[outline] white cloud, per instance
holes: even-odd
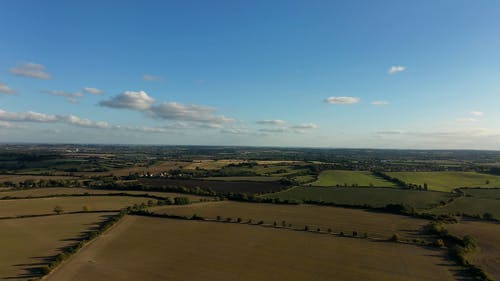
[[[266,125],[278,125],[280,126],[286,124],[286,121],[278,119],[273,119],[275,120],[261,120],[256,122],[257,124]]]
[[[38,64],[30,62],[26,62],[28,63],[21,63],[14,67],[10,68],[10,73],[14,74],[14,75],[33,78],[40,79],[50,79],[51,75],[45,72],[45,66]]]
[[[402,66],[391,66],[388,71],[388,74],[394,74],[405,71],[406,69],[406,67]]]
[[[67,92],[63,91],[59,91],[55,90],[53,91],[42,91],[42,92],[50,95],[63,97],[66,98],[67,101],[71,103],[76,103],[78,100],[78,98],[83,97],[83,94],[79,93],[80,92],[72,93]]]
[[[91,87],[85,87],[84,86],[83,91],[89,94],[98,95],[102,93],[102,91],[100,89]]]
[[[144,74],[142,77],[143,80],[150,81],[163,81],[162,77],[154,75]]]
[[[474,116],[479,117],[483,116],[483,112],[479,111],[472,111],[471,110],[470,115]]]
[[[24,128],[21,126],[17,126],[5,121],[0,121],[0,128],[9,129],[13,129]]]
[[[22,122],[45,123],[63,123],[77,126],[81,127],[92,128],[106,128],[110,127],[107,122],[99,121],[93,121],[73,115],[57,115],[47,114],[29,111],[27,112],[9,112],[0,109],[0,121],[11,122]]]
[[[319,127],[319,126],[313,123],[302,123],[304,124],[295,125],[290,128],[302,130],[309,129],[315,129]]]
[[[375,101],[371,102],[372,105],[379,106],[387,105],[390,103],[387,101],[377,100],[379,101]]]
[[[3,83],[0,82],[0,93],[10,95],[15,94],[16,92],[15,90],[11,88],[7,85]]]
[[[240,135],[244,135],[249,134],[248,130],[247,129],[237,128],[226,128],[219,131],[222,133],[229,134]]]
[[[259,129],[259,132],[268,133],[282,133],[287,131],[287,128],[283,128],[285,127],[281,128],[265,128]]]
[[[125,91],[125,92],[114,97],[112,99],[99,102],[99,105],[107,107],[116,108],[122,108],[138,110],[149,110],[154,102],[155,100],[151,97],[144,91]]]
[[[479,120],[476,118],[459,118],[455,120],[459,123],[469,123],[476,122]]]
[[[153,118],[178,121],[185,121],[197,123],[206,123],[219,124],[233,122],[233,118],[226,117],[222,115],[215,115],[216,109],[207,106],[195,105],[186,105],[175,102],[165,102],[154,105],[155,100],[149,96],[146,92],[142,91],[138,92],[128,91],[107,100],[99,102],[99,105],[107,107],[132,109],[144,113]],[[215,124],[213,127],[217,127]]]
[[[359,98],[355,97],[349,97],[343,96],[337,97],[331,96],[333,97],[328,97],[324,99],[324,102],[330,104],[354,104],[359,102],[360,100]]]

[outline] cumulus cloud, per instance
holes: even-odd
[[[137,110],[149,110],[154,102],[155,100],[151,97],[144,91],[125,91],[125,92],[114,97],[109,100],[99,102],[100,107],[101,106],[115,108],[121,108]]]
[[[240,135],[244,135],[249,134],[248,130],[247,129],[237,128],[226,128],[219,131],[222,133],[229,134]]]
[[[187,105],[175,102],[165,102],[157,104],[154,104],[155,100],[149,96],[146,92],[142,91],[138,92],[128,91],[107,100],[99,102],[99,105],[114,108],[122,108],[136,110],[144,113],[152,118],[177,121],[184,121],[200,123],[206,123],[219,124],[233,122],[233,118],[226,117],[222,115],[215,115],[216,109],[207,106],[195,105]]]
[[[0,93],[3,94],[11,95],[16,93],[16,91],[8,86],[8,85],[5,84],[0,82]]]
[[[73,115],[56,115],[40,113],[31,111],[23,112],[10,112],[0,109],[0,121],[9,122],[21,122],[44,123],[63,123],[77,126],[81,127],[92,128],[101,128],[101,129],[110,127],[107,122],[99,121],[94,121]]]
[[[455,120],[459,123],[469,123],[476,122],[479,120],[476,118],[459,118]]]
[[[287,128],[263,128],[258,130],[260,131],[258,132],[269,133],[282,133],[287,131]]]
[[[479,111],[472,111],[471,110],[470,115],[474,116],[479,117],[483,116],[483,112]]]
[[[387,105],[390,103],[387,101],[377,100],[379,101],[375,101],[371,102],[372,105],[379,106]]]
[[[33,78],[40,79],[50,79],[51,75],[45,72],[45,66],[43,65],[31,62],[26,62],[28,63],[21,63],[14,67],[10,68],[10,73],[14,74],[14,75]]]
[[[72,103],[76,103],[78,100],[78,98],[83,97],[83,94],[79,93],[80,92],[72,93],[67,92],[63,91],[59,91],[56,90],[52,91],[42,91],[42,92],[50,95],[64,97],[68,102]]]
[[[402,66],[391,66],[388,71],[388,74],[394,74],[405,71],[406,69],[406,67]]]
[[[337,97],[331,96],[333,97],[328,97],[324,99],[324,102],[330,104],[354,104],[359,102],[360,100],[359,98],[355,97],[341,96]]]
[[[290,128],[302,130],[311,129],[315,129],[319,127],[317,124],[311,123],[302,123],[304,124],[295,125]]]
[[[146,74],[145,73],[142,77],[143,80],[150,81],[163,81],[162,77],[154,75]]]
[[[100,89],[91,87],[84,87],[83,90],[84,92],[89,94],[98,95],[102,93],[102,91]]]
[[[7,129],[13,129],[24,128],[21,126],[17,126],[5,121],[0,121],[0,128]]]
[[[261,120],[256,122],[257,124],[266,125],[275,125],[280,126],[286,124],[286,121],[278,119],[273,119],[275,120]]]

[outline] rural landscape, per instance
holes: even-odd
[[[2,145],[0,149],[0,215],[2,251],[0,258],[0,278],[18,280],[184,280],[201,280],[208,276],[217,276],[216,280],[265,280],[269,278],[295,280],[500,280],[500,176],[499,172],[500,152],[443,151],[255,148],[249,147],[131,146],[67,145]]]
[[[0,0],[0,281],[458,281],[500,281],[500,0],[188,0]]]

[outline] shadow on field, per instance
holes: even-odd
[[[50,263],[55,260],[57,254],[50,256],[33,256],[28,258],[34,262],[11,265],[18,268],[24,272],[14,276],[10,276],[1,278],[4,280],[11,280],[22,279],[37,278],[42,276],[43,274],[42,268]],[[74,238],[67,238],[61,239],[58,241],[67,242],[65,245],[56,249],[56,252],[59,253],[63,252],[67,246],[73,245],[77,243],[83,239],[81,238],[87,237],[91,232],[96,230],[109,219],[112,215],[103,215],[99,217],[99,221],[95,223],[82,224],[88,228],[81,232]]]

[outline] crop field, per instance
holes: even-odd
[[[77,180],[81,178],[69,176],[53,176],[33,175],[0,175],[0,182],[10,181],[16,183],[27,180]]]
[[[138,181],[147,186],[156,187],[169,186],[194,188],[198,187],[203,189],[212,190],[217,192],[230,193],[228,192],[237,193],[245,193],[249,194],[273,192],[281,190],[286,187],[278,182],[260,182],[238,181],[218,181],[192,180],[185,180],[153,178],[143,178]]]
[[[60,206],[63,212],[69,212],[82,211],[85,205],[90,211],[111,210],[118,210],[134,204],[138,204],[149,201],[149,198],[119,196],[81,196],[77,197],[57,197],[33,199],[7,200],[0,201],[0,217],[9,217],[46,214],[53,214],[53,211],[56,206]]]
[[[490,275],[497,280],[500,280],[500,223],[484,222],[469,220],[463,220],[459,223],[446,225],[446,228],[453,234],[462,237],[465,235],[471,235],[477,242],[479,248],[472,255],[471,259],[472,263],[481,267]]]
[[[396,189],[390,188],[337,188],[315,187],[298,186],[277,193],[261,195],[264,198],[278,198],[284,200],[304,201],[308,200],[312,201],[333,203],[341,205],[361,206],[366,205],[373,207],[383,207],[389,204],[404,204],[412,207],[418,210],[426,209],[434,207],[438,205],[442,202],[446,202],[451,197],[450,193]]]
[[[465,189],[461,189],[466,195],[478,198],[495,199],[500,200],[500,188],[491,188],[487,189],[481,188],[463,188]]]
[[[137,195],[141,195],[146,194],[161,197],[168,197],[172,198],[177,197],[188,197],[192,201],[198,201],[203,198],[204,199],[209,199],[210,197],[199,196],[195,195],[187,194],[166,192],[144,191],[115,190],[92,189],[81,188],[74,188],[56,187],[52,188],[40,188],[24,189],[14,190],[0,191],[0,199],[8,196],[15,197],[35,197],[57,195],[87,194],[103,194],[124,193]]]
[[[469,197],[461,197],[448,204],[444,206],[436,208],[431,210],[432,213],[439,214],[457,214],[459,215],[464,214],[474,216],[482,216],[486,213],[492,214],[494,218],[500,219],[500,200],[492,199],[488,199]]]
[[[217,170],[222,168],[230,164],[238,164],[246,162],[248,161],[243,160],[237,160],[226,159],[222,160],[194,160],[186,165],[184,169],[189,169],[193,170],[198,168],[200,169],[213,170]]]
[[[112,174],[116,176],[125,176],[136,173],[142,174],[147,172],[152,173],[158,173],[168,171],[175,169],[179,169],[187,166],[192,162],[172,161],[162,161],[151,165],[146,165],[126,167],[127,168],[114,169],[104,172],[77,172],[74,174],[79,175],[91,176],[94,175],[107,175]]]
[[[234,176],[230,177],[207,177],[202,179],[205,180],[226,181],[246,181],[265,182],[269,182],[278,181],[282,179],[282,177],[272,176]]]
[[[310,184],[313,186],[351,186],[355,185],[362,186],[389,187],[395,187],[395,184],[391,182],[375,176],[371,172],[365,171],[358,171],[336,170],[328,170],[320,173],[317,181]]]
[[[482,187],[487,188],[500,187],[500,176],[491,175],[472,172],[389,172],[388,175],[399,179],[407,183],[422,185],[427,184],[429,190],[444,191],[450,191],[456,188],[465,187]]]
[[[41,267],[48,263],[54,255],[58,253],[60,248],[75,243],[74,239],[79,238],[84,231],[87,231],[94,227],[112,213],[86,213],[84,214],[77,214],[17,219],[8,219],[0,220],[0,238],[2,249],[0,252],[0,279],[5,280],[9,279],[16,280],[27,280],[37,276],[40,272]]]
[[[380,213],[357,209],[349,209],[325,206],[303,205],[281,205],[233,202],[226,201],[203,203],[179,206],[167,206],[155,207],[150,210],[156,213],[189,216],[196,215],[215,220],[219,215],[222,220],[230,218],[234,221],[241,217],[243,223],[251,219],[254,224],[262,220],[264,224],[272,225],[275,221],[279,227],[284,221],[286,225],[291,224],[293,229],[303,229],[306,225],[312,230],[319,228],[326,232],[329,227],[336,233],[343,232],[350,236],[354,230],[361,236],[365,233],[371,238],[389,239],[395,233],[406,239],[414,239],[428,221],[426,220],[384,213]]]
[[[170,280],[238,280],[242,281],[249,280],[382,280],[419,280],[454,280],[454,267],[443,257],[445,252],[406,244],[374,242],[365,239],[343,238],[326,235],[243,225],[129,216],[125,218],[106,234],[101,236],[63,264],[44,280],[50,281],[85,280],[147,280],[151,281]]]

